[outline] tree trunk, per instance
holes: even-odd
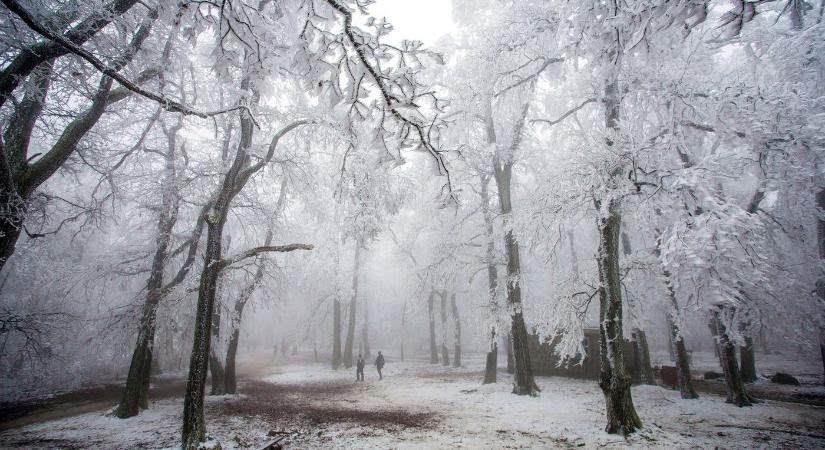
[[[721,367],[722,367],[726,385],[727,396],[726,401],[740,407],[749,406],[753,404],[754,400],[747,392],[744,385],[736,358],[736,347],[730,339],[724,320],[723,314],[731,316],[733,312],[732,308],[717,307],[711,313],[710,327],[716,342]]]
[[[491,333],[491,347],[489,352],[487,353],[485,369],[485,374],[483,384],[495,383],[497,380],[497,360],[498,348],[495,335],[495,329]]]
[[[237,394],[236,362],[237,351],[240,331],[240,327],[233,327],[228,344],[227,349],[225,372],[224,376],[225,382],[225,394]]]
[[[451,308],[454,321],[454,346],[453,367],[461,367],[461,326],[458,309],[456,301],[456,296],[453,292],[451,296]]]
[[[510,329],[507,332],[505,343],[507,348],[507,371],[510,375],[515,373],[515,366],[513,354],[513,346]]]
[[[490,179],[490,175],[481,175],[480,179],[481,185],[481,196],[483,217],[485,225],[485,232],[487,240],[485,259],[487,267],[490,315],[494,325],[492,325],[490,335],[490,349],[487,354],[483,384],[495,383],[497,380],[497,354],[498,346],[496,340],[496,324],[498,324],[499,314],[499,304],[497,298],[497,268],[495,259],[495,250],[494,229],[490,204],[490,197],[488,192],[488,188]],[[510,358],[509,345],[508,347],[508,370],[510,366],[509,362]]]
[[[621,221],[617,206],[612,202],[608,206],[607,217],[599,218],[599,249],[597,258],[600,283],[599,291],[600,305],[599,313],[600,349],[600,360],[601,370],[599,384],[605,396],[607,416],[606,433],[628,435],[643,426],[635,410],[630,389],[630,377],[626,368],[623,344],[622,315],[622,304],[619,263],[619,237]],[[597,202],[597,212],[600,206]]]
[[[640,383],[650,385],[656,385],[652,370],[648,343],[646,338],[646,334],[643,330],[635,329],[633,338],[637,346],[637,353],[639,356],[639,363]]]
[[[440,315],[441,317],[441,347],[442,365],[449,366],[450,364],[447,342],[447,298],[448,294],[445,290],[440,293],[441,301]]]
[[[749,335],[744,337],[745,345],[739,347],[740,359],[740,369],[742,378],[745,383],[754,383],[757,379],[757,375],[755,365],[755,354],[753,342],[753,338]]]
[[[695,399],[699,398],[697,393],[692,384],[692,377],[690,371],[688,356],[683,336],[682,336],[673,313],[668,315],[669,334],[673,349],[671,351],[674,353],[680,393],[682,399]]]
[[[333,306],[333,341],[332,364],[332,369],[339,369],[342,363],[341,342],[341,308],[340,301],[336,296]]]
[[[214,313],[211,334],[212,341],[209,362],[209,368],[211,376],[211,388],[210,395],[221,395],[225,394],[225,371],[219,353],[219,346],[217,345],[220,341],[221,306],[219,304]]]
[[[428,315],[429,325],[430,347],[430,364],[438,364],[439,360],[438,351],[436,343],[435,330],[435,324],[434,299],[436,292],[432,289],[428,301]]]
[[[520,257],[518,244],[510,224],[506,222],[505,243],[505,251],[507,263],[507,297],[511,312],[511,332],[514,367],[514,386],[513,393],[520,395],[536,395],[540,390],[534,380],[531,361],[528,346],[529,337],[523,316],[520,283]],[[512,211],[510,193],[512,170],[512,162],[502,164],[497,160],[495,166],[495,176],[502,215],[507,219]]]
[[[162,186],[164,187],[157,229],[157,240],[147,285],[147,294],[143,308],[137,340],[131,361],[123,396],[115,412],[116,416],[120,418],[132,417],[138,414],[140,409],[148,409],[148,393],[152,371],[153,349],[155,337],[157,308],[163,296],[164,288],[163,276],[169,254],[169,247],[174,226],[177,221],[179,204],[178,192],[176,188],[177,176],[175,161],[177,132],[182,128],[182,121],[168,131],[164,128],[167,138],[167,152],[165,156],[165,174]]]
[[[819,218],[817,224],[817,237],[820,261],[825,260],[825,219]],[[823,385],[825,385],[825,328],[820,328],[819,343],[823,368]],[[820,188],[816,194],[816,202],[820,213],[825,212],[825,188]],[[825,303],[825,279],[822,279],[817,282],[817,290],[821,301]]]
[[[366,361],[371,358],[371,352],[369,342],[368,332],[369,326],[369,316],[368,312],[369,310],[368,305],[365,300],[363,305],[364,309],[364,323],[362,327],[362,340],[364,347],[364,351],[363,355]]]
[[[345,368],[350,369],[353,365],[353,349],[355,334],[356,311],[356,307],[358,295],[358,277],[360,262],[360,253],[363,240],[359,237],[356,241],[354,256],[352,287],[352,296],[350,304],[349,319],[346,342],[344,350],[343,363]]]

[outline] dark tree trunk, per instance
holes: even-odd
[[[509,329],[506,336],[505,343],[507,350],[507,371],[510,375],[515,373],[515,366],[513,354],[513,347],[511,335]]]
[[[368,312],[369,310],[368,305],[365,300],[363,305],[364,309],[364,323],[362,327],[362,340],[364,347],[364,351],[363,355],[366,360],[371,359],[371,351],[370,349],[368,332],[369,328],[369,316]]]
[[[236,364],[237,350],[239,341],[240,327],[234,327],[230,336],[227,348],[226,362],[224,378],[225,378],[225,394],[236,394],[237,392]]]
[[[456,296],[453,292],[451,296],[451,309],[454,322],[454,346],[453,367],[461,367],[461,326],[458,309],[456,301]]]
[[[497,380],[497,360],[498,348],[495,333],[494,329],[491,333],[491,346],[490,350],[487,354],[485,368],[485,374],[483,384],[495,383]]]
[[[428,309],[430,352],[430,364],[438,364],[439,360],[438,351],[436,343],[435,328],[435,319],[434,304],[436,292],[432,290],[428,299]]]
[[[755,354],[752,336],[747,336],[743,339],[745,340],[745,345],[739,347],[740,359],[740,370],[743,381],[747,383],[754,383],[757,379],[757,375],[755,365]]]
[[[611,203],[608,207],[608,216],[599,219],[599,247],[597,259],[600,282],[599,292],[600,304],[599,314],[600,348],[600,360],[601,370],[599,384],[605,396],[607,416],[606,433],[628,435],[643,426],[635,410],[630,389],[630,377],[627,371],[624,354],[622,322],[622,304],[619,263],[619,237],[621,221],[617,205]],[[601,209],[597,203],[597,211]]]
[[[485,232],[487,240],[485,262],[487,266],[490,315],[494,324],[498,323],[499,309],[499,304],[497,298],[497,268],[495,259],[495,250],[494,229],[490,205],[489,186],[490,176],[485,174],[480,176],[481,188],[482,211],[485,225]],[[496,330],[496,325],[492,325],[490,335],[490,349],[487,354],[483,384],[495,383],[497,380],[497,362],[498,350]],[[510,353],[508,344],[508,357]]]
[[[441,346],[442,365],[449,366],[450,364],[447,342],[447,306],[447,298],[448,294],[445,290],[440,293],[441,301],[440,315],[441,317]]]
[[[221,307],[219,304],[214,313],[211,334],[211,338],[213,341],[211,345],[211,350],[209,358],[209,368],[211,376],[211,388],[210,395],[221,395],[225,394],[225,370],[219,354],[217,344],[220,338]]]
[[[695,399],[700,398],[694,388],[690,371],[690,363],[683,336],[682,336],[677,324],[676,319],[673,314],[668,314],[668,322],[670,339],[673,347],[672,352],[674,354],[680,393],[683,399]]]
[[[339,369],[342,363],[341,342],[341,308],[340,301],[336,296],[333,306],[333,341],[332,364],[332,369]]]
[[[746,391],[737,362],[736,355],[736,347],[729,338],[723,315],[731,316],[733,312],[731,308],[718,307],[712,311],[711,316],[710,328],[715,338],[721,367],[722,367],[726,385],[727,396],[726,401],[740,407],[749,406],[753,404],[754,400]]]
[[[353,366],[353,348],[355,335],[356,315],[356,309],[358,294],[358,277],[360,262],[360,254],[362,243],[360,236],[356,241],[354,256],[354,263],[352,285],[353,293],[350,304],[349,318],[346,341],[344,352],[343,361],[344,367],[348,369]]]
[[[633,339],[636,346],[636,352],[638,356],[638,365],[640,378],[639,382],[643,384],[652,385],[656,384],[653,375],[650,358],[649,348],[645,332],[639,329],[635,329],[633,335]]]
[[[514,367],[514,386],[513,393],[520,395],[536,395],[540,390],[534,380],[530,355],[528,348],[529,337],[523,315],[520,285],[520,259],[518,243],[508,222],[506,223],[505,242],[505,251],[507,263],[507,297],[511,312],[511,332]],[[498,191],[501,212],[507,219],[512,211],[510,193],[510,189],[512,173],[512,161],[502,164],[496,160],[495,175]],[[526,107],[523,115],[526,115]]]
[[[140,409],[148,409],[148,393],[152,372],[153,350],[155,338],[157,309],[165,291],[170,286],[164,286],[163,277],[168,257],[173,229],[178,217],[179,203],[177,184],[177,172],[175,162],[177,133],[182,127],[182,121],[169,130],[164,128],[167,139],[167,152],[165,156],[165,172],[160,213],[158,218],[156,247],[147,284],[147,293],[140,322],[137,340],[133,354],[122,399],[114,413],[119,418],[133,417],[138,414]]]
[[[825,219],[819,218],[817,224],[817,237],[820,261],[825,261]],[[823,385],[825,385],[825,327],[820,328],[819,343],[823,368]],[[816,194],[816,202],[820,214],[825,213],[825,188],[820,188]],[[817,283],[817,290],[821,301],[825,303],[825,279],[820,279]]]

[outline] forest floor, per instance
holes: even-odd
[[[704,394],[700,400],[681,400],[678,392],[654,386],[633,387],[634,401],[645,428],[627,440],[604,433],[604,399],[594,381],[552,377],[537,377],[542,393],[536,398],[511,395],[510,375],[501,370],[498,383],[480,386],[481,371],[465,368],[454,369],[417,362],[396,363],[390,360],[381,382],[372,367],[367,368],[367,382],[356,383],[350,371],[331,371],[325,364],[298,362],[259,368],[241,379],[238,396],[208,396],[205,411],[209,431],[227,449],[259,448],[277,436],[285,436],[285,448],[631,448],[825,448],[825,407],[768,400],[747,409],[727,405],[722,397]],[[69,411],[70,417],[59,418],[63,407],[71,408],[78,402],[72,398],[43,409],[54,413],[0,432],[0,448],[126,449],[175,448],[178,442],[182,407],[178,381],[168,380],[160,382],[150,408],[134,419],[122,420],[106,415],[118,397],[93,400],[100,408],[96,411]],[[31,418],[32,414],[24,414],[15,420]],[[468,366],[479,367],[475,359]]]

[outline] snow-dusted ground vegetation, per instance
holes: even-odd
[[[19,448],[638,448],[822,448],[825,436],[825,0],[0,0],[0,447]]]

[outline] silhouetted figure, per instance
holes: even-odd
[[[357,379],[357,381],[364,381],[364,374],[365,360],[363,359],[361,354],[359,354],[356,365],[357,371],[356,375]]]
[[[377,357],[375,361],[375,365],[377,369],[379,375],[379,379],[381,380],[383,379],[382,374],[382,370],[384,366],[385,362],[384,356],[383,356],[381,351],[379,351]]]

